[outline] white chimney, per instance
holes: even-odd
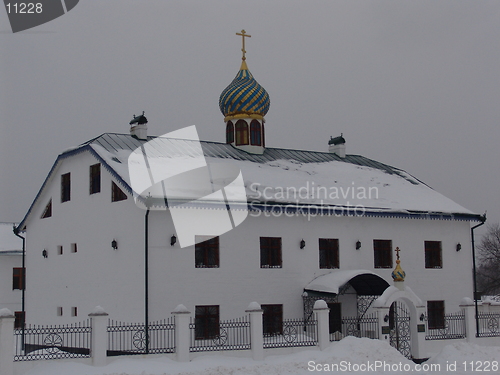
[[[334,153],[338,155],[341,158],[345,158],[346,154],[345,145],[345,138],[344,140],[343,135],[341,132],[341,136],[340,136],[333,138],[332,136],[328,143],[329,147],[328,150],[330,153]]]
[[[141,116],[134,116],[133,120],[129,123],[131,126],[130,130],[130,134],[140,140],[147,140],[147,122],[148,122],[145,116],[144,115],[144,110]]]

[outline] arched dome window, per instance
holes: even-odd
[[[226,131],[226,143],[229,144],[233,143],[234,141],[234,126],[232,122],[230,121],[227,122]]]
[[[248,145],[249,142],[248,137],[248,125],[246,121],[242,120],[238,120],[236,123],[235,127],[236,133],[236,146],[241,145]]]
[[[264,119],[262,122],[262,146],[265,147],[265,136],[264,123]]]
[[[260,146],[261,144],[261,132],[260,123],[256,120],[252,120],[250,126],[250,144]]]

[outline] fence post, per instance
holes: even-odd
[[[464,310],[465,320],[466,337],[466,341],[473,343],[476,341],[476,329],[475,312],[475,308],[474,303],[471,298],[466,297],[462,299],[460,304],[460,308]]]
[[[376,313],[377,313],[378,327],[378,334],[379,340],[386,341],[388,344],[390,341],[390,331],[388,317],[389,319],[389,312],[390,308],[388,307],[383,306],[379,307],[375,307]]]
[[[190,313],[184,305],[180,304],[175,309],[172,313],[175,317],[175,345],[176,357],[177,361],[182,362],[189,362],[190,344]]]
[[[329,336],[330,336],[329,331],[329,313],[330,309],[328,307],[327,303],[323,300],[317,300],[314,304],[313,310],[316,314],[317,319],[318,343],[320,350],[326,349],[329,345],[330,341]]]
[[[263,338],[263,311],[259,303],[255,302],[251,302],[245,312],[249,313],[250,317],[250,331],[251,344],[252,356],[254,360],[259,360],[259,361],[264,359]]]
[[[14,355],[13,351],[14,341],[14,327],[15,317],[13,313],[7,308],[0,309],[0,375],[13,375],[13,367]]]
[[[91,350],[92,364],[95,366],[105,366],[107,363],[107,352],[108,342],[107,327],[108,315],[101,306],[97,306],[88,316],[90,317],[92,330],[91,333],[92,340],[91,345]]]

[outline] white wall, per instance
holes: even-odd
[[[359,217],[284,217],[252,213],[242,225],[220,237],[220,268],[195,268],[194,247],[181,249],[178,244],[170,247],[170,237],[176,231],[167,211],[150,211],[149,263],[150,277],[150,320],[168,318],[172,310],[182,302],[192,313],[196,305],[220,305],[221,319],[241,317],[250,302],[256,301],[262,304],[284,304],[284,318],[297,318],[303,315],[302,296],[303,288],[316,277],[332,271],[319,268],[318,238],[338,238],[340,249],[340,269],[365,269],[373,271],[390,283],[392,269],[374,269],[372,239],[392,239],[393,246],[401,249],[401,266],[407,272],[406,284],[423,300],[446,300],[446,312],[456,312],[462,297],[472,297],[472,275],[469,222],[456,221]],[[44,192],[27,225],[27,323],[62,323],[81,320],[97,305],[103,306],[113,319],[139,322],[144,319],[144,211],[136,207],[131,197],[125,201],[111,203],[111,176],[102,168],[101,193],[89,195],[89,166],[97,162],[91,154],[85,153],[65,160],[56,172],[48,189]],[[259,240],[261,236],[282,237],[283,269],[261,269]],[[425,269],[424,240],[442,241],[443,269]],[[71,172],[71,201],[60,203],[60,174]],[[53,203],[52,218],[39,219],[50,196]],[[78,307],[79,316],[75,318],[69,315],[72,306]],[[78,243],[78,253],[69,252],[71,243]],[[118,240],[119,250],[111,250],[112,239]],[[57,255],[57,245],[64,245],[64,255]],[[56,316],[58,306],[65,308],[63,317]],[[303,250],[298,247],[302,238],[307,243]],[[361,249],[355,250],[356,240],[362,241]],[[42,258],[42,249],[47,249],[49,258]],[[457,242],[462,243],[462,251],[456,252]]]
[[[22,310],[22,290],[13,290],[13,268],[22,266],[22,255],[10,255],[0,254],[0,308],[7,308],[13,312],[20,311]]]

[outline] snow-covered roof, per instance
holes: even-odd
[[[358,294],[369,295],[379,295],[390,285],[382,279],[374,272],[366,270],[333,270],[332,272],[317,277],[305,286],[304,290],[326,293],[339,294],[339,291],[342,286],[349,282],[354,282],[353,287],[357,290]],[[363,282],[363,277],[357,277],[360,276],[365,276]],[[369,290],[373,288],[373,292]]]
[[[248,199],[253,208],[262,209],[262,206],[277,205],[293,206],[310,205],[323,207],[362,208],[364,214],[382,214],[386,216],[413,216],[452,219],[479,220],[480,216],[470,211],[434,190],[405,171],[359,155],[347,155],[344,159],[333,153],[312,151],[273,148],[267,147],[262,155],[251,154],[227,144],[205,141],[196,141],[158,137],[148,137],[149,141],[154,140],[154,156],[158,161],[176,158],[199,158],[198,153],[202,152],[207,164],[231,163],[241,170]],[[145,143],[127,134],[106,133],[77,147],[66,150],[58,157],[44,185],[63,159],[85,151],[91,152],[129,193],[134,193],[131,186],[128,165],[129,156]],[[29,212],[19,227],[22,228]]]
[[[17,223],[0,223],[0,255],[22,255],[22,239],[14,235],[13,231],[13,227]]]

